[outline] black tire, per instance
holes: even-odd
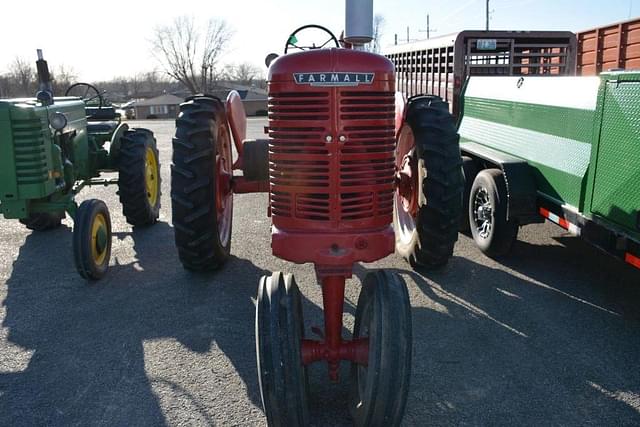
[[[470,233],[470,225],[468,213],[469,211],[469,199],[472,185],[479,170],[477,163],[471,158],[463,155],[462,160],[462,165],[464,182],[463,199],[463,208],[460,216],[459,231],[463,233]]]
[[[455,243],[458,238],[459,219],[462,212],[462,203],[463,181],[459,140],[453,117],[448,110],[448,104],[438,97],[432,96],[422,96],[411,100],[407,108],[407,123],[410,127],[415,141],[415,155],[425,168],[418,167],[418,191],[422,191],[426,202],[419,207],[415,218],[409,218],[409,225],[403,220],[404,216],[397,197],[395,202],[394,227],[396,231],[396,251],[414,267],[432,269],[444,266],[452,255]]]
[[[106,205],[103,201],[95,199],[91,199],[83,202],[77,210],[74,222],[73,237],[73,249],[75,264],[80,275],[87,280],[97,280],[101,278],[106,274],[110,260],[112,236],[110,215]],[[94,233],[94,225],[98,223],[98,229],[102,228],[104,234],[100,235],[100,231]]]
[[[243,176],[249,181],[267,181],[269,177],[268,140],[245,140],[243,143],[243,155],[242,162]]]
[[[507,191],[505,179],[501,169],[486,169],[477,174],[470,191],[468,215],[473,239],[482,252],[491,257],[498,257],[506,255],[510,250],[517,237],[519,225],[517,220],[507,220]]]
[[[118,157],[119,181],[119,196],[124,215],[128,223],[134,226],[145,226],[155,224],[159,217],[161,201],[161,182],[159,158],[156,141],[152,132],[145,129],[132,129],[126,131],[121,139]]]
[[[396,274],[380,270],[370,273],[365,277],[358,301],[356,311],[353,338],[369,337],[369,351],[368,366],[359,365],[355,363],[351,364],[350,410],[356,426],[398,426],[402,420],[410,383],[412,352],[412,335],[411,308],[407,288],[403,279]]]
[[[270,276],[264,276],[260,279],[256,307],[256,345],[259,380],[262,401],[268,425],[285,427],[306,426],[309,420],[308,413],[308,380],[306,367],[302,363],[301,345],[304,334],[301,295],[293,275],[275,272]]]
[[[171,167],[171,183],[172,215],[176,244],[181,262],[186,269],[197,271],[210,270],[220,268],[229,257],[231,243],[232,215],[232,195],[226,224],[218,222],[216,203],[217,190],[216,159],[220,149],[219,135],[226,127],[223,105],[219,99],[201,96],[189,99],[181,105],[179,117],[176,121],[176,133],[173,139],[173,161]]]
[[[36,213],[30,214],[28,218],[24,219],[20,219],[19,222],[26,226],[29,229],[35,231],[47,231],[52,230],[60,226],[62,220],[65,216],[65,212],[57,213],[41,212],[43,213]]]

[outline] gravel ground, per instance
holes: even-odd
[[[31,233],[16,221],[0,219],[0,425],[265,425],[255,369],[254,300],[260,275],[278,269],[294,273],[303,293],[306,326],[321,325],[321,296],[311,265],[294,265],[271,257],[266,195],[240,195],[235,198],[233,257],[221,271],[205,275],[190,274],[181,267],[173,243],[169,194],[172,121],[135,122],[135,126],[148,127],[157,134],[162,165],[163,201],[160,223],[148,229],[133,230],[124,220],[114,188],[92,188],[82,192],[82,198],[102,198],[110,208],[114,230],[111,266],[107,277],[98,283],[85,283],[74,270],[71,245],[72,223],[48,233]],[[360,280],[371,268],[387,268],[399,272],[408,283],[413,312],[414,359],[411,390],[404,425],[640,425],[640,274],[550,224],[523,227],[511,258],[500,264],[483,256],[466,236],[460,236],[453,259],[443,271],[423,274],[414,273],[397,255],[373,264],[359,265],[347,286],[345,328],[352,328]],[[329,384],[324,364],[311,368],[311,417],[316,425],[350,425],[346,406],[347,382]],[[249,137],[261,137],[264,119],[249,119]]]

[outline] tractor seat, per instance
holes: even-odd
[[[110,106],[111,107],[85,107],[86,115],[88,121],[108,121],[117,119],[118,115],[116,112],[114,107]]]
[[[119,124],[117,121],[92,121],[87,123],[87,133],[110,133],[114,131]]]

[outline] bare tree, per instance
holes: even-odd
[[[226,78],[244,85],[251,85],[255,81],[261,79],[261,69],[251,63],[245,62],[240,64],[234,65],[228,65],[226,68]]]
[[[9,67],[10,76],[14,81],[17,86],[18,92],[19,90],[18,96],[32,96],[35,92],[35,74],[34,67],[26,60],[24,58],[16,57]]]
[[[381,49],[381,39],[383,35],[384,26],[385,24],[385,20],[384,16],[380,14],[375,14],[373,22],[373,40],[369,45],[369,49],[371,52],[380,53]]]
[[[174,19],[173,24],[157,27],[151,41],[153,54],[169,76],[183,84],[192,93],[205,92],[211,89],[216,77],[216,67],[231,38],[232,31],[224,20],[210,19],[204,27],[198,27],[193,17],[182,16]]]
[[[77,74],[73,68],[69,66],[62,64],[56,69],[51,73],[53,90],[55,95],[59,96],[63,95],[69,86],[76,82],[78,78]]]

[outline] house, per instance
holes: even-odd
[[[135,102],[136,119],[153,119],[157,118],[176,119],[179,111],[179,106],[184,100],[183,98],[170,94],[165,94],[152,98]]]
[[[267,102],[268,98],[266,90],[259,88],[226,81],[217,82],[217,85],[215,89],[211,91],[211,94],[225,100],[231,90],[236,90],[240,96],[247,116],[267,116]]]

